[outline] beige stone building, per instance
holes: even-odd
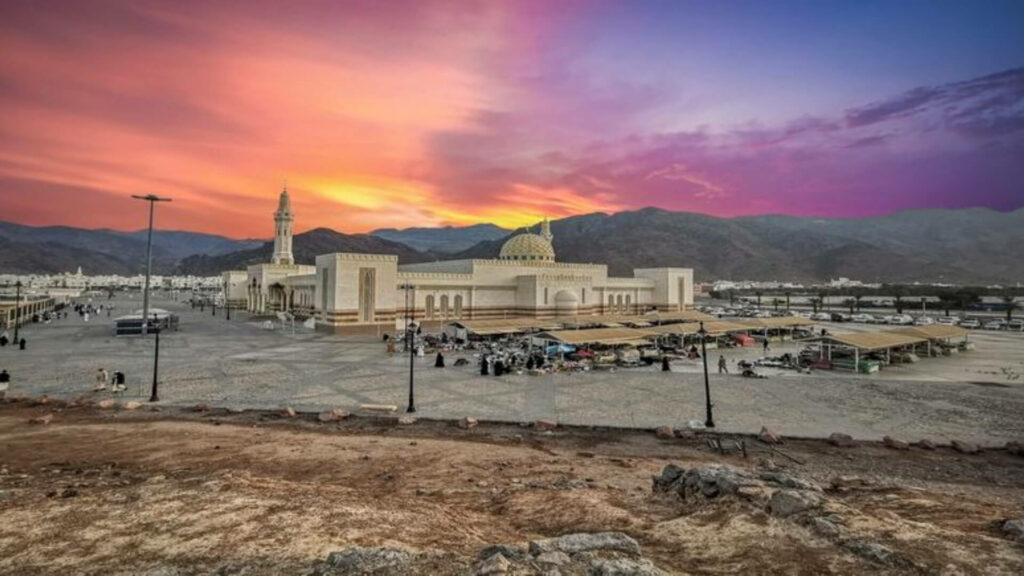
[[[632,277],[609,277],[606,265],[558,262],[553,248],[550,228],[546,220],[540,224],[540,233],[521,233],[506,241],[497,259],[470,259],[399,265],[397,255],[336,253],[317,256],[315,266],[295,265],[291,250],[291,229],[294,216],[285,190],[274,217],[276,230],[273,263],[251,266],[245,272],[244,295],[247,309],[255,314],[291,310],[315,317],[318,328],[329,330],[381,324],[391,326],[408,315],[418,321],[527,317],[547,318],[603,314],[636,314],[654,310],[676,311],[693,307],[693,270],[688,268],[656,268],[634,269]],[[241,271],[224,272],[226,286],[239,277]],[[224,297],[234,299],[243,294],[237,289]]]

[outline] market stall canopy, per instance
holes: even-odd
[[[936,340],[954,338],[966,338],[969,333],[967,329],[962,328],[958,326],[935,324],[936,325],[918,326],[905,328],[891,331],[897,333],[901,333],[928,339],[929,340]]]
[[[539,337],[566,344],[577,345],[595,344],[606,345],[637,344],[648,344],[644,339],[656,334],[647,329],[617,328],[599,328],[595,329],[575,330],[559,330],[544,332]]]
[[[530,318],[514,318],[510,319],[474,320],[457,321],[450,324],[466,330],[469,334],[482,335],[516,334],[538,330],[561,328],[561,323],[550,320],[546,320]]]
[[[813,338],[812,341],[827,342],[848,346],[863,351],[873,351],[901,347],[926,342],[928,338],[892,331],[884,331],[880,332],[863,332],[840,334],[830,334]]]
[[[778,328],[787,328],[814,325],[814,321],[805,318],[794,316],[787,316],[785,317],[751,318],[742,320],[742,323],[761,328],[767,328],[771,329]]]

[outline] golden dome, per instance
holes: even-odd
[[[541,235],[530,233],[524,233],[511,237],[502,247],[499,258],[503,260],[532,261],[541,261],[554,262],[555,254],[551,242]]]

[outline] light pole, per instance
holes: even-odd
[[[152,323],[154,323],[152,328],[155,334],[154,363],[153,368],[153,381],[152,381],[150,402],[155,402],[159,401],[158,392],[158,366],[159,362],[160,334],[161,330],[157,321],[157,316],[154,312]],[[142,325],[145,327],[147,323],[145,320]]]
[[[146,320],[149,316],[149,296],[151,269],[151,256],[154,210],[154,206],[156,202],[170,202],[171,198],[163,198],[150,194],[145,196],[136,195],[132,195],[132,198],[149,202],[149,222],[147,240],[146,272],[144,288],[144,297],[142,319],[143,317],[143,328],[142,335],[146,336],[148,328]],[[155,397],[155,386],[154,388],[154,399]]]
[[[410,354],[409,359],[409,397],[407,409],[407,413],[416,413],[414,395],[414,371],[416,351],[415,346],[415,339],[417,327],[410,317],[409,295],[413,287],[409,282],[398,287],[405,291],[406,314],[406,334],[405,342]]]
[[[705,330],[703,321],[701,321],[698,333],[701,340],[701,349],[703,364],[705,392],[706,396],[706,417],[705,426],[708,428],[715,428],[712,413],[712,405],[710,397],[710,392],[708,370],[706,348],[706,338],[709,333]]]
[[[21,317],[21,310],[20,289],[22,286],[22,282],[18,279],[15,284],[16,288],[15,310],[14,329],[14,345],[18,345],[19,337],[19,328]]]

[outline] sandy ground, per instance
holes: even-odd
[[[550,434],[514,425],[483,424],[468,431],[446,422],[422,420],[412,425],[362,417],[322,425],[309,415],[291,419],[272,413],[185,412],[166,407],[160,412],[0,404],[0,574],[305,574],[329,552],[352,546],[390,546],[440,552],[436,573],[464,574],[481,548],[491,544],[523,544],[530,539],[584,531],[620,530],[639,540],[647,558],[671,574],[860,574],[865,573],[1024,574],[1024,546],[1001,535],[997,522],[1024,515],[1024,459],[995,449],[968,456],[949,449],[894,451],[869,442],[843,449],[815,440],[790,440],[781,448],[801,465],[746,437],[748,456],[712,452],[703,436],[665,440],[649,432],[591,428],[562,429]],[[878,567],[798,525],[729,500],[686,503],[651,494],[651,478],[670,462],[686,467],[715,462],[750,469],[778,468],[825,485],[840,474],[865,479],[871,488],[843,492],[827,491],[829,509],[842,516],[850,533],[884,544],[912,561],[913,568]],[[28,419],[53,413],[51,424],[30,426]]]

